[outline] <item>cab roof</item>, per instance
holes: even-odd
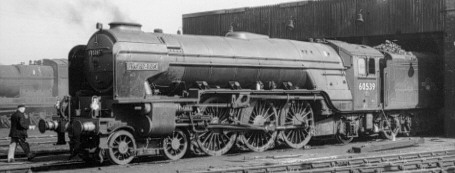
[[[384,56],[381,52],[369,46],[364,45],[352,44],[340,41],[332,40],[327,40],[328,43],[339,51],[342,51],[352,56],[368,56],[380,58],[383,58]]]

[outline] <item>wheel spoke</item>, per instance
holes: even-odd
[[[204,133],[209,135],[202,135],[207,137],[205,137],[203,142],[205,144],[206,143],[208,143],[206,142],[211,140],[208,140],[212,138],[210,137],[214,134],[210,133]]]
[[[216,149],[222,149],[222,146],[226,145],[225,144],[223,140],[221,135],[219,133],[217,136],[217,140],[218,148]]]
[[[212,137],[210,141],[210,147],[209,148],[213,150],[216,150],[216,146],[217,144],[215,140],[216,140],[216,135],[212,135]]]
[[[294,131],[294,135],[295,137],[293,142],[296,143],[300,143],[298,142],[302,141],[300,137],[300,133],[299,135],[298,130],[292,130]]]

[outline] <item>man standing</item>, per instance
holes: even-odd
[[[57,143],[54,145],[65,145],[66,143],[65,137],[66,127],[65,127],[68,122],[68,117],[67,117],[69,110],[69,103],[70,101],[69,96],[64,96],[62,100],[56,104],[57,112],[57,113],[59,116],[58,124],[59,123],[58,129],[54,130],[57,132]]]
[[[29,129],[30,121],[26,114],[24,114],[25,110],[25,105],[19,105],[17,110],[11,117],[11,127],[9,135],[10,138],[11,136],[11,142],[9,146],[8,157],[8,162],[14,162],[14,155],[17,144],[19,144],[27,156],[29,161],[33,159],[35,156],[34,154],[30,152],[30,148],[28,143],[26,141],[27,136],[28,138],[27,131],[28,127]]]

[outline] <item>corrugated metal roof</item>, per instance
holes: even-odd
[[[371,47],[363,45],[352,44],[340,41],[332,40],[328,40],[329,44],[338,48],[350,55],[353,56],[362,56],[368,55],[366,56],[382,57],[384,56],[381,52]]]
[[[243,8],[225,9],[221,10],[217,10],[201,12],[185,14],[182,15],[183,19],[188,18],[203,16],[219,14],[234,13],[244,12],[248,7],[243,7]]]

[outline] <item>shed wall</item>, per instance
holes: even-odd
[[[286,38],[298,40],[304,40],[310,38],[324,38],[384,35],[442,31],[444,18],[444,0],[314,0],[266,6],[225,10],[220,10],[208,12],[188,14],[183,16],[183,30],[185,34],[210,35],[218,35],[223,36],[228,32],[231,25],[235,31],[245,31],[263,34],[278,38]],[[364,22],[355,22],[359,14],[363,16]],[[287,28],[291,19],[295,27],[291,30]]]

